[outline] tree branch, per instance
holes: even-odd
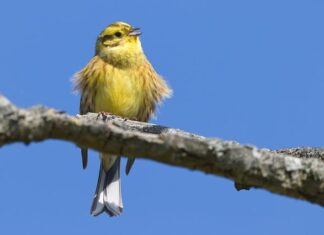
[[[263,149],[258,149],[254,146],[242,145],[236,142],[207,138],[189,133],[176,129],[145,123],[127,120],[109,115],[107,119],[92,113],[85,115],[73,117],[53,109],[40,106],[33,107],[29,109],[21,109],[14,106],[4,97],[0,95],[0,146],[16,142],[22,142],[26,144],[51,139],[59,139],[72,142],[81,147],[88,147],[103,152],[144,158],[172,165],[200,171],[229,178],[235,181],[237,189],[246,189],[252,187],[263,188],[275,193],[301,199],[324,206],[324,149],[308,148],[299,148],[274,151]]]

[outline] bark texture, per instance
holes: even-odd
[[[259,149],[253,146],[240,144],[236,142],[204,137],[185,132],[180,130],[152,124],[126,120],[110,115],[105,117],[92,113],[74,117],[59,111],[41,106],[37,106],[27,109],[20,109],[9,102],[4,96],[0,96],[0,146],[16,142],[28,143],[42,141],[48,139],[59,139],[69,141],[81,147],[94,149],[98,151],[121,155],[139,157],[189,169],[198,170],[210,174],[222,176],[233,180],[237,189],[262,188],[275,193],[301,199],[324,206],[324,149],[318,148],[296,148],[273,151],[265,149]]]

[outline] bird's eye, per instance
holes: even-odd
[[[115,36],[120,38],[122,35],[122,33],[118,31],[118,32],[115,33]]]

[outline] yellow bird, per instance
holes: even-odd
[[[115,22],[103,30],[97,38],[95,54],[85,67],[75,75],[75,89],[81,93],[80,108],[80,113],[85,114],[88,112],[108,112],[129,119],[147,122],[154,113],[157,104],[165,98],[170,96],[172,91],[161,77],[156,72],[144,54],[139,37],[141,33],[140,29],[123,22]],[[100,214],[105,211],[111,216],[120,215],[123,209],[120,180],[120,156],[108,154],[100,153],[101,162],[98,182],[91,210],[91,214],[95,216]],[[87,149],[81,149],[83,168],[85,169],[87,165]],[[134,158],[129,158],[126,167],[126,174],[128,174],[134,162]]]

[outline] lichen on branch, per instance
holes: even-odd
[[[37,106],[27,109],[18,108],[9,102],[5,97],[0,95],[0,146],[18,142],[26,143],[43,141],[49,139],[58,139],[68,141],[84,148],[91,148],[97,151],[143,158],[179,167],[195,170],[228,178],[234,181],[237,189],[263,188],[271,192],[305,200],[324,206],[324,150],[319,148],[296,148],[273,151],[261,149],[248,145],[243,145],[233,141],[226,141],[219,139],[207,138],[172,128],[146,123],[132,121],[110,115],[104,118],[98,114],[90,113],[83,115],[72,116],[47,107]]]

